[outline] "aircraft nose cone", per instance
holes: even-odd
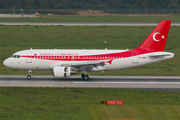
[[[7,59],[3,61],[4,66],[7,66]]]
[[[3,61],[4,66],[9,67],[10,65],[10,63],[8,59],[7,59]]]

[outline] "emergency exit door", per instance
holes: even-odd
[[[132,55],[132,63],[137,64],[138,62],[138,53],[137,52],[133,52]]]

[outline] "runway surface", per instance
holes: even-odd
[[[53,87],[71,87],[98,88],[98,87],[103,88],[164,88],[162,89],[171,88],[180,88],[180,77],[176,77],[158,76],[90,76],[90,77],[89,81],[83,81],[80,76],[73,76],[69,78],[55,78],[52,76],[32,76],[32,79],[27,81],[26,76],[18,75],[1,75],[0,78],[0,87],[6,87],[4,86],[11,87],[15,87],[13,86],[22,87],[48,87],[46,86]]]
[[[57,22],[59,23],[51,22],[0,22],[0,25],[43,25],[45,26],[50,25],[59,26],[57,25],[68,26],[156,26],[159,24],[157,23],[80,23],[66,22],[68,23],[62,22]],[[172,23],[171,26],[180,26],[180,23]]]
[[[19,17],[22,18],[22,14],[0,14],[0,18],[5,17],[11,18],[15,17],[15,18]],[[24,14],[23,17],[40,17],[33,14]]]

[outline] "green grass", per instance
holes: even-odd
[[[3,22],[124,22],[122,23],[131,22],[138,22],[136,23],[143,22],[158,22],[158,23],[162,20],[172,20],[174,22],[180,22],[180,15],[178,14],[169,14],[169,16],[69,16],[63,15],[47,16],[43,16],[35,18],[27,18],[29,17],[21,18],[0,18],[0,21]]]
[[[53,48],[60,49],[105,49],[106,47],[109,49],[133,49],[139,46],[155,27],[151,26],[143,26],[139,27],[135,26],[128,26],[130,27],[124,26],[5,26],[1,25],[0,28],[0,75],[7,75],[11,74],[18,75],[26,75],[28,71],[10,69],[5,67],[2,63],[6,58],[11,56],[15,52],[26,49],[30,49],[32,47],[35,49],[55,49]],[[122,70],[112,71],[105,71],[105,73],[100,72],[96,72],[88,73],[90,75],[152,75],[159,76],[157,75],[172,76],[179,76],[180,66],[179,62],[180,60],[180,40],[179,42],[180,35],[179,30],[180,32],[180,27],[172,26],[169,33],[168,39],[166,45],[165,51],[176,53],[176,57],[165,61],[144,66],[135,68]],[[51,75],[51,71],[36,71],[32,72],[33,75],[38,74],[47,75]],[[107,45],[104,44],[105,39],[107,41]]]
[[[170,120],[168,119],[178,120],[180,116],[180,93],[172,92],[141,90],[115,89],[93,88],[29,88],[11,87],[7,88],[2,86],[0,89],[0,120],[37,120],[38,118],[43,120],[47,120],[51,119],[56,120],[62,119],[61,120],[73,119],[78,120],[89,120],[93,119],[95,120],[124,119],[151,120],[153,119],[160,120]],[[113,105],[107,106],[99,105],[99,100],[124,100],[124,105]]]
[[[96,119],[101,120],[108,120],[113,119],[111,120],[128,119],[145,120],[178,120],[179,118],[179,113],[178,111],[180,107],[179,105],[144,105],[138,104],[136,105],[131,105],[115,106],[117,107],[111,106],[105,106],[89,105],[88,108],[91,112],[91,114],[94,120]]]

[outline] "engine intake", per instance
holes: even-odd
[[[62,78],[63,77],[70,77],[71,73],[71,68],[70,67],[66,67],[56,66],[53,68],[53,73],[54,77]]]
[[[52,71],[53,76],[58,78],[69,77],[71,76],[69,75],[78,74],[78,71],[75,71],[70,68],[72,67],[64,67],[58,66],[54,66],[53,70]]]

